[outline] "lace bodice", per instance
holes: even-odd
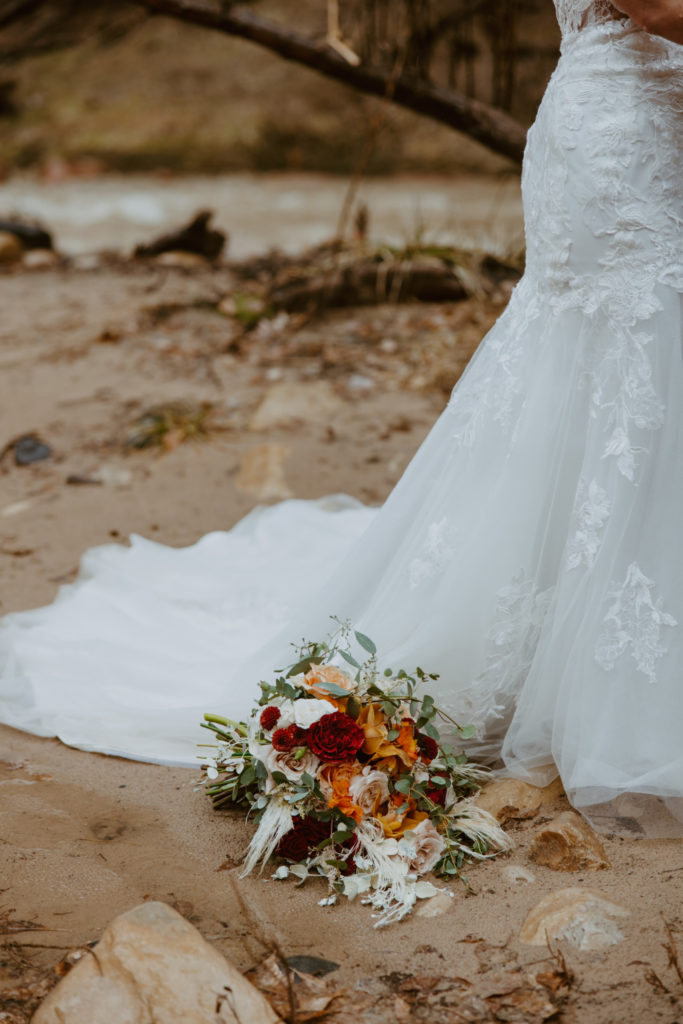
[[[567,35],[578,30],[586,24],[609,21],[623,17],[609,0],[554,0],[559,24],[563,35]]]

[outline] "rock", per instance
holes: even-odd
[[[563,940],[569,942],[583,951],[604,949],[621,941],[624,937],[616,920],[629,916],[629,912],[624,908],[610,901],[599,892],[578,887],[572,887],[559,890],[543,898],[532,910],[527,917],[520,932],[520,939],[525,945],[546,946],[549,941]]]
[[[491,813],[502,825],[510,820],[533,818],[539,812],[543,798],[541,789],[516,779],[500,779],[485,786],[475,801],[476,805]]]
[[[19,239],[13,234],[7,231],[0,230],[0,264],[8,264],[13,263],[21,259],[23,254],[23,247]]]
[[[302,382],[281,381],[275,384],[270,388],[253,415],[249,425],[251,430],[259,431],[299,421],[326,425],[334,420],[345,404],[335,393],[326,381]]]
[[[13,442],[14,458],[16,465],[27,465],[50,458],[52,454],[51,447],[32,435],[26,435],[17,439]]]
[[[439,916],[450,911],[454,903],[453,895],[448,892],[440,892],[434,896],[421,902],[419,907],[416,911],[416,916],[428,918]]]
[[[506,865],[501,868],[501,875],[506,882],[516,883],[520,882],[531,883],[535,881],[535,877],[531,871],[520,865]]]
[[[567,798],[561,779],[558,777],[548,785],[540,789],[542,806],[547,806],[556,802],[562,799],[566,800]]]
[[[161,254],[156,257],[156,263],[161,266],[173,268],[193,270],[199,268],[205,268],[209,266],[208,260],[201,255],[190,252],[186,252],[179,250],[171,250]]]
[[[281,1021],[262,995],[204,939],[194,927],[168,905],[149,901],[117,917],[107,928],[92,954],[78,962],[41,1005],[33,1018],[33,1024],[146,1024],[152,1020],[157,1024],[275,1024]]]
[[[28,251],[23,254],[22,263],[25,269],[31,270],[46,269],[56,266],[60,263],[60,257],[53,250],[49,249],[36,248]]]
[[[0,232],[12,234],[19,242],[23,249],[52,249],[53,245],[52,238],[49,232],[38,223],[32,223],[16,219],[0,219]]]
[[[278,444],[262,444],[250,448],[243,454],[235,481],[236,487],[241,491],[252,496],[261,501],[281,499],[292,497],[292,493],[287,483],[284,473],[284,463],[291,452],[290,446]]]
[[[561,814],[538,832],[534,838],[529,853],[529,858],[533,861],[555,870],[569,871],[606,869],[611,867],[605,850],[597,835],[578,813],[569,811]]]

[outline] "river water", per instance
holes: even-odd
[[[108,175],[46,183],[32,177],[15,177],[0,186],[0,216],[15,214],[39,219],[52,231],[57,249],[70,255],[106,250],[129,251],[135,244],[155,237],[159,232],[182,225],[198,208],[215,210],[215,224],[229,234],[228,256],[238,260],[276,247],[292,253],[333,238],[349,184],[345,178],[313,174],[238,174],[229,176],[164,178],[151,175]],[[523,236],[519,180],[513,176],[494,178],[461,174],[454,178],[418,176],[368,179],[359,186],[355,202],[363,201],[369,209],[369,239],[400,245],[418,241],[480,248],[501,255],[521,247]]]

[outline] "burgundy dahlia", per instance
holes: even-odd
[[[293,828],[284,835],[278,844],[275,851],[277,856],[292,862],[298,862],[304,860],[317,846],[321,842],[330,836],[330,824],[309,816],[303,818],[299,817],[293,818]]]
[[[308,729],[308,748],[325,763],[340,763],[353,761],[364,742],[365,736],[364,732],[350,716],[338,711],[323,716]]]
[[[260,727],[266,731],[272,730],[282,715],[278,707],[271,705],[264,708],[259,719]]]
[[[284,728],[276,729],[272,736],[271,741],[274,749],[280,752],[287,752],[306,743],[307,739],[307,731],[294,724]]]
[[[423,733],[418,733],[417,738],[418,747],[422,761],[428,764],[439,755],[439,747],[436,741],[431,737]]]

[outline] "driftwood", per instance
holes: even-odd
[[[465,133],[490,149],[520,163],[524,150],[526,135],[524,127],[504,112],[460,93],[401,76],[394,77],[368,65],[352,65],[325,43],[319,43],[248,11],[214,6],[190,0],[132,0],[136,4],[149,10],[249,40],[267,48],[284,58],[305,65],[327,76],[354,87],[364,93],[378,96]]]
[[[166,252],[177,251],[188,252],[203,256],[211,260],[217,259],[223,249],[226,239],[224,232],[209,228],[209,223],[213,215],[211,211],[203,210],[196,214],[188,224],[177,230],[161,236],[149,244],[142,244],[137,246],[134,252],[135,257],[146,257],[159,255]]]
[[[412,299],[435,302],[444,301],[459,301],[470,293],[456,271],[448,267],[416,263],[365,261],[317,276],[296,278],[276,285],[268,296],[267,302],[271,307],[289,312],[302,311],[310,312],[324,308],[365,305],[391,301],[400,302]]]
[[[19,239],[24,249],[53,249],[53,243],[51,234],[39,224],[17,220],[11,219],[0,219],[0,231],[10,233]]]

